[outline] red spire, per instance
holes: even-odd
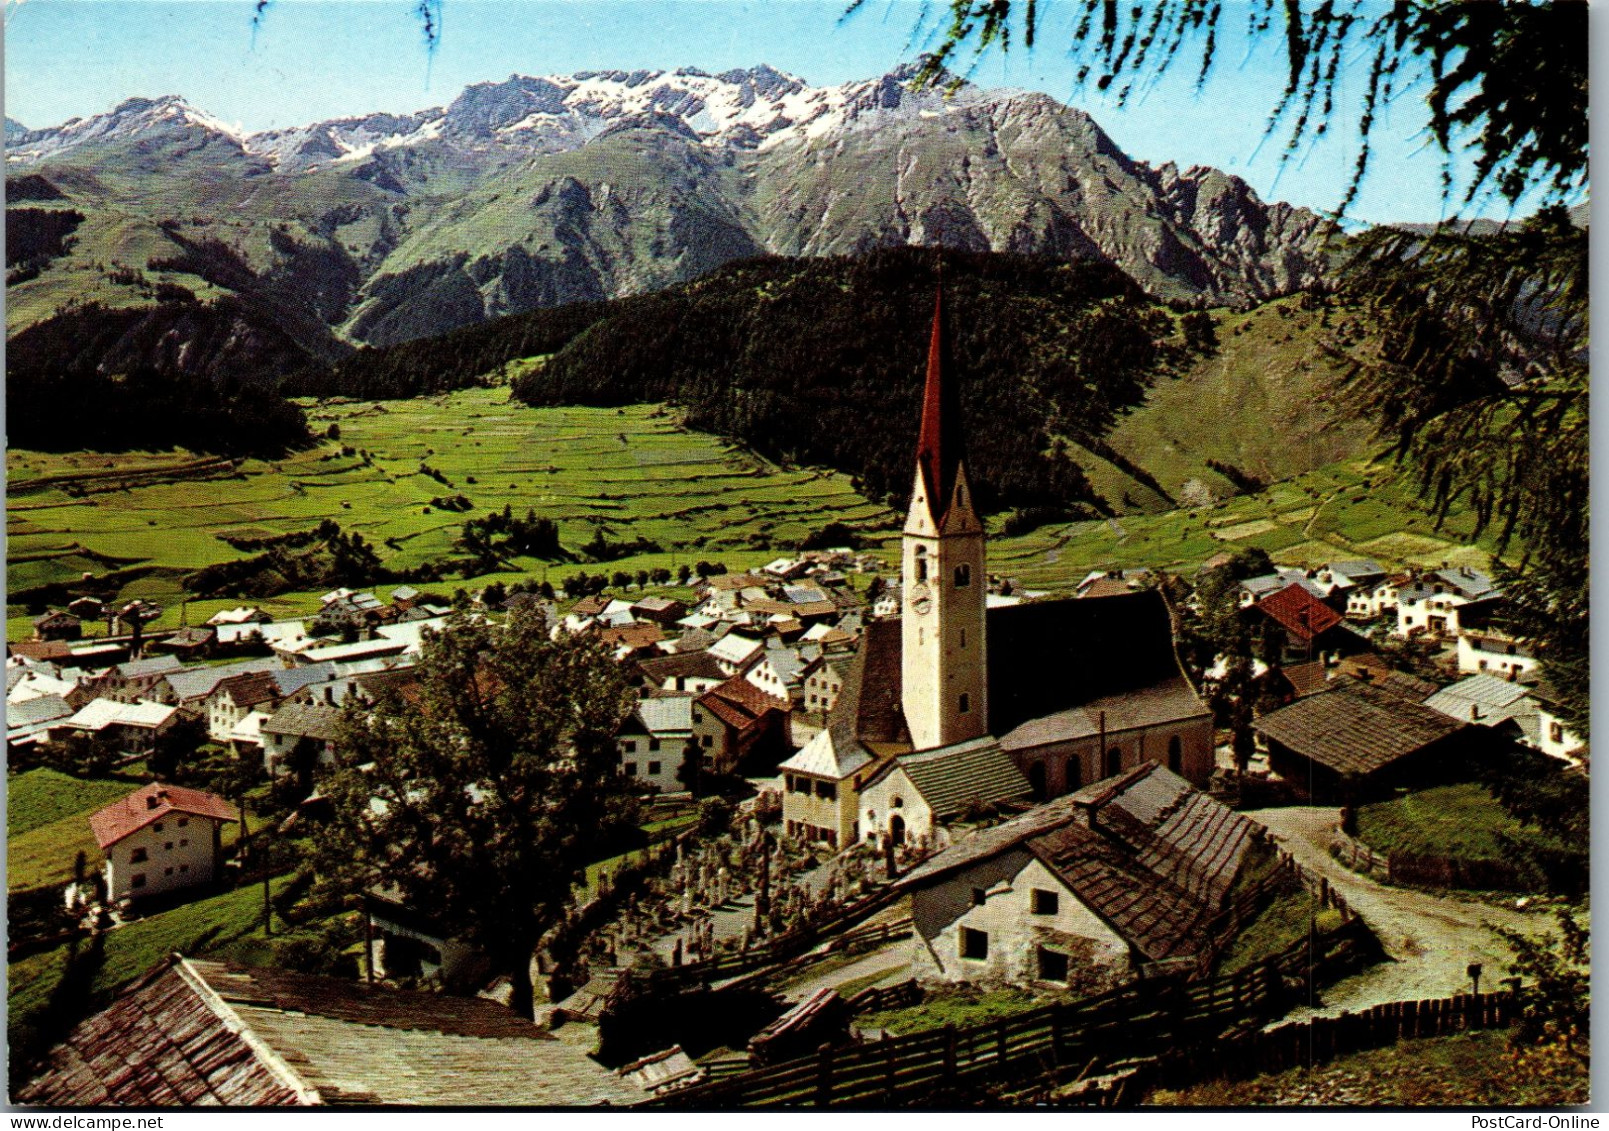
[[[917,456],[927,494],[929,509],[936,525],[942,524],[953,493],[957,471],[964,457],[960,410],[953,377],[946,379],[950,361],[947,337],[944,330],[941,288],[936,292]]]

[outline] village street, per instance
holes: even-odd
[[[1384,884],[1348,869],[1328,854],[1330,831],[1339,821],[1338,808],[1287,807],[1250,811],[1246,815],[1264,824],[1301,865],[1326,879],[1375,932],[1391,960],[1328,987],[1314,1005],[1296,1010],[1280,1022],[1361,1010],[1390,1001],[1447,996],[1470,988],[1467,966],[1475,962],[1483,965],[1482,989],[1494,989],[1505,972],[1511,952],[1492,926],[1542,934],[1552,926],[1552,918],[1545,914]]]

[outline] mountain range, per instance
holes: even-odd
[[[1328,222],[1310,211],[1261,200],[1243,180],[1212,168],[1149,165],[1126,156],[1089,115],[1040,93],[960,85],[952,94],[909,89],[914,68],[829,88],[763,66],[713,75],[697,70],[584,73],[473,84],[448,105],[407,115],[375,114],[247,134],[173,96],[129,99],[107,113],[34,130],[7,119],[8,229],[41,252],[8,264],[8,335],[52,318],[67,306],[141,307],[177,297],[236,300],[249,318],[278,325],[310,356],[327,357],[354,344],[392,344],[531,309],[654,291],[752,255],[847,255],[887,246],[920,245],[1098,260],[1118,266],[1159,299],[1242,306],[1294,291],[1322,274]],[[83,214],[63,238],[59,209]],[[49,239],[26,238],[43,224]]]

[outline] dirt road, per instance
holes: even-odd
[[[1388,1001],[1445,996],[1470,988],[1467,966],[1480,962],[1483,967],[1482,989],[1493,988],[1504,974],[1511,954],[1494,926],[1540,935],[1553,925],[1550,915],[1386,885],[1349,870],[1328,854],[1330,831],[1340,818],[1335,808],[1291,807],[1251,811],[1245,814],[1267,826],[1281,845],[1309,870],[1325,877],[1375,932],[1391,960],[1325,989],[1319,1001],[1292,1014],[1286,1021],[1355,1011]]]

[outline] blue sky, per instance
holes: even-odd
[[[520,74],[565,74],[580,70],[697,67],[710,72],[767,63],[820,86],[879,75],[920,53],[919,0],[872,0],[846,21],[841,0],[445,0],[440,44],[428,54],[412,0],[274,0],[254,37],[251,0],[183,0],[158,4],[121,0],[6,0],[5,113],[33,128],[101,112],[127,97],[178,93],[198,108],[251,131],[379,110],[405,112],[447,103],[467,84]],[[1078,92],[1051,21],[1035,50],[990,58],[972,77],[982,85],[1037,89],[1087,109],[1127,153],[1150,163],[1210,164],[1245,177],[1263,197],[1324,209],[1338,204],[1352,165],[1356,135],[1349,117],[1339,113],[1326,143],[1281,164],[1282,136],[1263,143],[1266,114],[1283,83],[1284,49],[1275,39],[1252,46],[1229,35],[1216,76],[1198,96],[1184,67],[1140,100],[1120,109],[1092,91]],[[1432,220],[1442,217],[1441,154],[1424,136],[1421,103],[1404,98],[1377,132],[1374,168],[1351,215],[1364,220]],[[1361,90],[1361,66],[1342,74],[1337,106],[1349,109]],[[1504,216],[1501,203],[1479,211]]]

